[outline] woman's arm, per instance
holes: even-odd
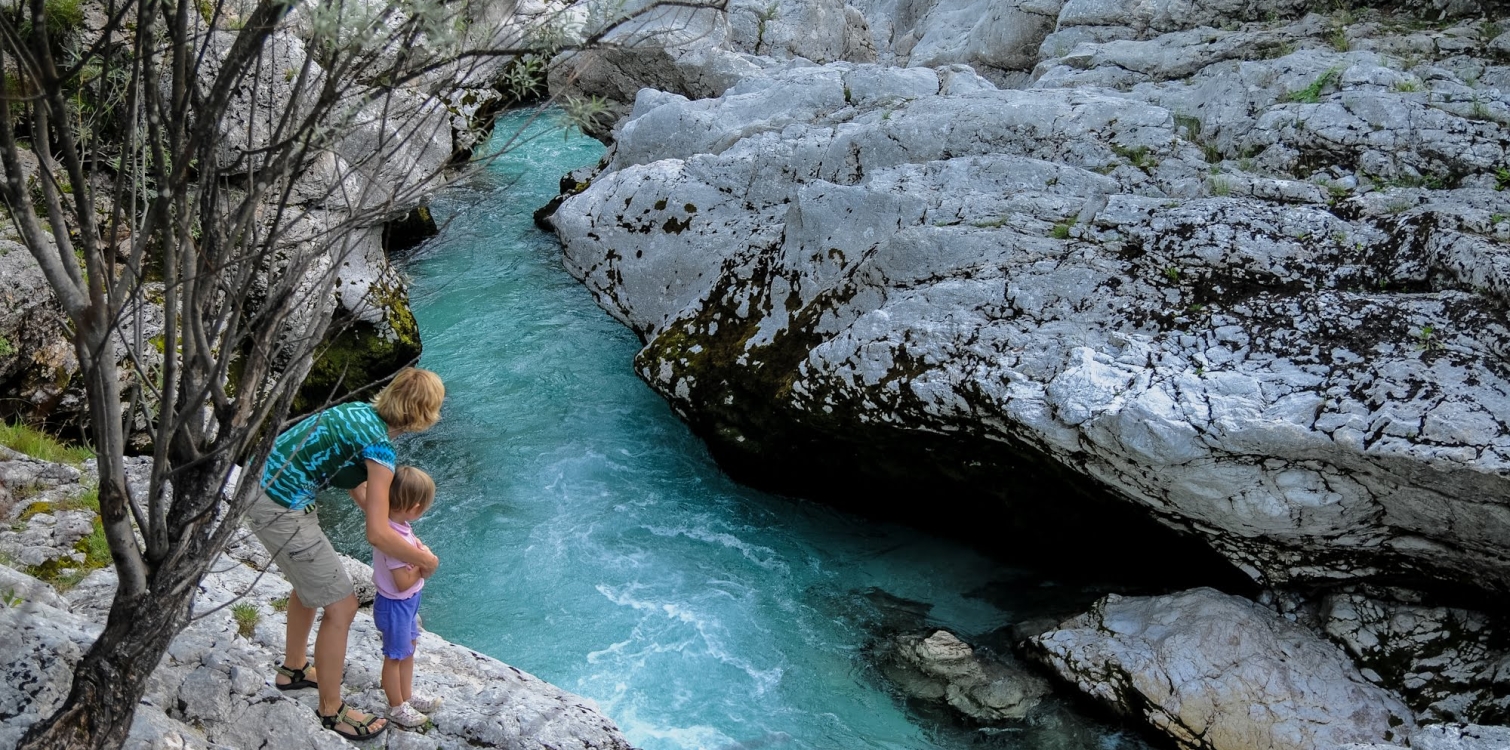
[[[363,481],[358,486],[348,491],[354,503],[365,512],[367,507],[366,500],[367,482]]]
[[[368,542],[376,549],[392,558],[417,566],[419,575],[426,577],[433,573],[439,562],[437,557],[426,550],[411,545],[388,525],[389,498],[388,494],[393,477],[393,471],[379,462],[367,460],[368,479],[366,486],[366,534]]]

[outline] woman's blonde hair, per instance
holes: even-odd
[[[405,512],[412,511],[425,512],[433,502],[436,492],[436,486],[432,478],[424,471],[412,466],[404,465],[395,470],[389,493],[389,512]]]
[[[444,386],[439,376],[430,371],[406,366],[377,396],[373,404],[379,415],[389,427],[404,432],[422,432],[438,422],[445,391]]]

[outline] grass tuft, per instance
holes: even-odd
[[[22,424],[0,423],[0,444],[24,454],[46,461],[68,464],[76,467],[94,456],[93,451],[87,448],[67,444],[41,431]]]
[[[237,625],[238,633],[245,638],[251,638],[260,619],[260,613],[256,605],[251,602],[243,601],[235,604],[231,607],[232,614]]]

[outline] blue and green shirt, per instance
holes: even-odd
[[[366,460],[372,460],[393,470],[396,462],[395,450],[388,436],[388,426],[369,403],[349,403],[330,408],[307,417],[279,436],[266,463],[262,480],[263,489],[274,501],[296,510],[303,509],[314,501],[316,492],[328,486],[350,489],[366,479]]]

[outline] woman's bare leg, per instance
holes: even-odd
[[[317,611],[304,605],[295,592],[289,594],[286,610],[286,635],[285,654],[283,664],[291,669],[300,669],[307,664],[308,639]],[[276,681],[285,684],[289,684],[289,679],[279,674]]]

